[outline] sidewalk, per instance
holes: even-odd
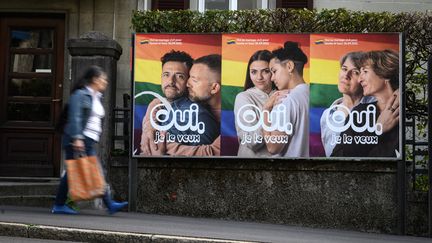
[[[230,221],[213,219],[205,219],[184,217],[153,215],[138,213],[125,213],[121,212],[114,215],[108,215],[105,211],[95,210],[82,210],[79,215],[53,215],[47,208],[0,206],[0,236],[6,236],[83,242],[218,242],[283,242],[287,243],[294,242],[364,242],[373,243],[390,242],[394,243],[403,242],[421,243],[432,241],[430,238],[389,235],[335,230],[317,229],[269,224]]]

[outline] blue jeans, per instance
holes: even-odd
[[[68,190],[67,173],[65,172],[63,177],[61,178],[60,183],[55,200],[55,205],[60,206],[64,205],[67,199]],[[95,141],[87,137],[86,136],[84,140],[85,150],[85,154],[88,156],[92,156],[96,155],[96,151],[95,151],[94,147],[96,143]],[[78,155],[74,150],[71,144],[69,144],[64,147],[65,153],[65,159],[67,160],[76,158]],[[107,189],[103,198],[105,204],[109,204],[110,200],[111,202],[110,196],[108,191]]]

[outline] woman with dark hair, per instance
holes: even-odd
[[[91,66],[85,72],[83,78],[78,81],[74,86],[69,101],[68,116],[64,131],[62,144],[65,152],[65,159],[68,160],[74,159],[79,154],[85,153],[88,156],[96,156],[95,146],[99,140],[102,132],[102,120],[105,114],[101,100],[102,92],[106,89],[108,82],[106,73],[99,66]],[[67,174],[66,171],[61,179],[58,191],[56,196],[55,203],[52,209],[52,213],[59,214],[77,214],[76,211],[65,204],[67,198],[68,188]],[[112,200],[107,188],[103,199],[109,213],[115,213],[124,207],[129,203],[125,202],[119,203]]]
[[[267,50],[259,50],[252,55],[249,60],[246,73],[246,77],[244,87],[244,91],[240,92],[236,97],[234,106],[235,122],[239,145],[238,156],[248,157],[261,156],[268,156],[270,155],[267,150],[264,143],[259,142],[254,138],[257,136],[262,136],[261,127],[254,127],[259,123],[261,111],[263,105],[274,92],[271,80],[271,73],[269,67],[269,62],[272,56],[271,52]],[[255,119],[252,121],[247,120],[248,114],[253,115]]]
[[[370,116],[363,116],[359,115],[362,119],[352,119],[351,126],[344,132],[345,136],[368,138],[378,138],[371,142],[353,142],[349,144],[340,143],[333,150],[332,156],[355,157],[399,157],[399,106],[398,96],[399,78],[399,54],[392,50],[383,50],[381,51],[369,51],[361,58],[361,68],[360,76],[358,80],[363,89],[363,96],[373,96],[377,101],[367,104],[360,104],[352,110],[358,113],[367,112]],[[365,131],[356,132],[353,127],[358,131],[361,127],[369,129],[360,129]]]
[[[345,119],[352,109],[359,104],[366,104],[375,101],[375,98],[368,96],[363,96],[363,90],[358,80],[360,75],[361,59],[364,52],[351,52],[346,54],[341,58],[340,63],[338,90],[342,95],[342,97],[334,101],[331,106],[324,111],[320,119],[321,135],[322,144],[323,144],[326,156],[330,156],[336,144],[334,139],[341,134],[337,130],[345,125]]]
[[[272,73],[272,80],[279,91],[275,92],[263,106],[264,120],[264,125],[263,132],[267,148],[270,153],[276,156],[289,157],[309,157],[309,88],[303,78],[303,70],[308,58],[300,48],[298,43],[289,41],[285,43],[283,48],[276,49],[272,52],[273,56],[269,64],[270,69]],[[282,91],[289,90],[289,95],[286,97]]]

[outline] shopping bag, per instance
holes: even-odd
[[[67,178],[68,179],[69,195],[72,200],[76,201],[89,200],[102,196],[105,192],[106,184],[104,176],[101,168],[96,156],[83,156],[75,159],[67,160],[66,159]]]

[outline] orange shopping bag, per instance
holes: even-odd
[[[105,192],[106,183],[103,174],[102,170],[99,164],[96,156],[84,156],[74,159],[66,160],[67,173],[67,177],[69,190],[69,195],[73,201],[90,200],[102,196]]]

